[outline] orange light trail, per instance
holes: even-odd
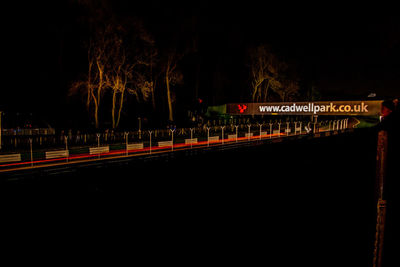
[[[19,162],[13,163],[1,164],[0,167],[5,169],[0,169],[0,172],[10,171],[13,170],[17,170],[16,168],[12,169],[8,169],[4,167],[15,167],[19,166],[22,168],[33,168],[49,166],[49,165],[38,165],[36,164],[50,163],[56,163],[50,165],[52,166],[62,165],[69,164],[73,164],[82,162],[78,160],[94,158],[92,160],[101,160],[110,159],[109,155],[110,156],[117,156],[130,157],[143,155],[143,152],[148,152],[145,154],[150,154],[150,146],[142,149],[138,149],[128,150],[125,149],[117,150],[105,153],[93,154],[81,154],[75,155],[68,157],[63,157],[51,159],[44,159],[40,160]],[[195,143],[190,144],[181,143],[173,145],[173,148],[182,149],[196,147],[198,148],[211,145],[213,146],[218,145],[223,145],[223,143],[242,142],[251,140],[270,139],[273,137],[286,137],[286,134],[279,134],[259,135],[248,137],[228,138],[215,141],[203,141]],[[155,151],[158,153],[164,153],[172,151],[172,146],[151,146],[151,152]],[[99,158],[99,156],[103,156],[103,158]],[[35,165],[37,166],[27,166],[30,165]]]

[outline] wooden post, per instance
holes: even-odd
[[[384,231],[386,214],[386,210],[387,204],[385,199],[384,201],[384,184],[386,172],[386,159],[388,143],[387,132],[385,131],[381,131],[378,133],[377,156],[377,162],[376,181],[378,193],[377,210],[377,214],[376,231],[374,247],[373,262],[373,267],[381,267],[382,260],[382,256],[384,237]]]
[[[386,215],[386,204],[387,206],[386,200],[384,200],[380,199],[379,201],[378,199],[377,210],[377,214],[376,231],[374,247],[373,262],[373,267],[381,267],[382,265],[382,255],[384,239],[384,231]]]
[[[240,126],[236,125],[235,124],[236,132],[236,142],[238,142],[238,127]]]
[[[149,152],[151,155],[152,143],[152,131],[149,131],[150,138],[149,145]]]
[[[129,154],[128,149],[128,137],[129,133],[128,132],[124,132],[126,145],[126,156],[130,155]]]
[[[280,131],[281,127],[280,129],[281,122],[279,122],[278,125],[278,137],[280,137],[281,133],[280,135]]]
[[[210,127],[207,127],[207,147],[209,147],[209,135]]]
[[[0,111],[0,151],[2,148],[2,122],[1,118],[2,114],[2,111]]]
[[[173,146],[174,142],[174,135],[175,129],[170,129],[172,135],[171,144],[172,142],[171,151],[173,151],[174,144]]]
[[[68,154],[67,154],[66,158],[66,162],[68,162],[68,158],[69,154],[68,149],[68,136],[64,136],[65,140],[65,149]]]
[[[195,129],[191,128],[190,127],[191,135],[191,139],[190,144],[192,149],[193,139],[193,130]]]
[[[221,126],[222,134],[222,144],[224,144],[224,130],[225,126]]]
[[[32,138],[29,138],[30,148],[30,155],[31,163],[31,167],[33,167],[33,155],[32,142],[33,142]]]
[[[272,123],[271,122],[269,123],[270,129],[270,139],[272,139]]]
[[[384,180],[386,173],[386,160],[388,143],[388,139],[387,132],[385,131],[381,131],[378,133],[377,154],[377,183],[379,191],[378,192],[378,197],[379,199],[383,199],[384,190]]]

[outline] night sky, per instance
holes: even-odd
[[[201,79],[199,95],[207,99],[209,104],[217,104],[246,100],[249,91],[245,87],[244,58],[246,46],[269,43],[279,55],[296,66],[307,86],[315,85],[326,100],[365,97],[371,92],[376,92],[378,98],[398,96],[400,91],[400,18],[396,13],[396,8],[388,6],[382,7],[374,5],[351,6],[335,2],[320,4],[295,4],[289,3],[273,4],[262,1],[245,1],[239,2],[217,1],[147,1],[98,1],[105,11],[103,16],[138,17],[143,21],[147,29],[154,34],[160,44],[166,41],[165,35],[174,32],[189,40],[198,39],[198,52],[196,60],[201,61]],[[7,15],[2,17],[3,39],[3,79],[0,97],[0,109],[11,112],[32,112],[53,118],[65,118],[71,115],[75,116],[82,111],[67,99],[68,86],[86,70],[86,52],[83,44],[87,39],[87,32],[82,27],[82,19],[91,12],[76,3],[89,1],[25,1],[28,3],[7,4],[3,10]],[[185,68],[190,69],[191,60],[182,63]],[[193,75],[188,72],[187,79]]]

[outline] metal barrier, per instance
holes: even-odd
[[[14,154],[12,150],[8,152],[3,150],[5,154],[0,155],[0,163],[5,163],[4,166],[10,166],[8,163],[19,162],[35,164],[47,159],[74,160],[87,157],[89,155],[100,155],[112,152],[116,155],[119,153],[129,155],[130,152],[139,152],[147,149],[151,155],[152,145],[157,144],[161,148],[169,148],[173,151],[175,145],[181,145],[185,144],[191,147],[199,144],[199,140],[206,141],[208,145],[217,143],[232,142],[240,140],[248,139],[248,141],[255,140],[260,140],[264,137],[271,139],[278,134],[281,137],[301,134],[301,130],[305,123],[301,122],[282,123],[258,124],[259,130],[251,132],[251,127],[255,127],[255,125],[243,125],[242,130],[239,131],[240,125],[236,125],[217,127],[211,127],[181,130],[177,131],[173,130],[163,130],[143,131],[142,136],[137,136],[134,132],[116,133],[108,134],[108,144],[101,134],[80,135],[79,141],[76,137],[68,138],[64,135],[55,137],[50,137],[51,143],[40,149],[40,136],[27,139],[18,139],[18,144],[27,148],[20,154]],[[332,121],[320,122],[314,135],[316,137],[323,137],[338,134],[349,127],[346,120],[341,121]],[[16,143],[11,143],[13,148],[17,148],[17,137],[12,137],[10,140]],[[267,125],[268,129],[262,129]],[[65,145],[64,149],[59,145]],[[169,136],[170,140],[165,141]],[[97,146],[93,145],[97,142]]]
[[[127,144],[126,147],[127,150],[137,150],[142,149],[144,148],[144,144],[142,143],[134,143],[132,144]]]
[[[89,148],[89,152],[91,155],[95,154],[108,153],[109,151],[109,146],[101,146],[99,147],[93,147]]]
[[[169,147],[173,145],[173,142],[171,141],[160,141],[159,143],[158,141],[158,146],[161,147]]]
[[[69,151],[67,150],[58,150],[54,151],[49,151],[45,152],[45,155],[46,159],[62,158],[70,156],[69,155]]]
[[[21,161],[21,154],[8,154],[4,155],[0,155],[0,163],[15,162]]]
[[[237,135],[235,134],[230,134],[229,136],[228,134],[228,139],[237,139]]]
[[[220,137],[218,136],[210,136],[208,140],[211,142],[219,141]]]
[[[189,139],[185,139],[185,144],[191,144],[198,143],[198,138],[193,138]]]

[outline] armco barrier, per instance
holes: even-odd
[[[232,135],[228,135],[228,139],[230,140],[233,139],[237,139],[237,135],[235,134],[230,134]]]
[[[0,155],[0,163],[14,162],[21,161],[21,154],[8,154],[4,155]]]
[[[89,148],[89,152],[91,155],[95,154],[108,153],[109,151],[109,146],[102,146],[100,147],[93,147]]]
[[[193,138],[191,139],[185,139],[185,144],[193,144],[198,143],[198,139],[197,138]]]
[[[67,150],[58,150],[56,151],[49,151],[45,152],[45,155],[46,159],[50,159],[59,158],[68,157],[69,155],[69,151]]]
[[[144,144],[142,143],[134,143],[132,144],[127,144],[126,149],[129,150],[135,150],[142,149],[144,148]]]
[[[166,147],[171,146],[173,145],[172,141],[160,141],[159,143],[158,141],[158,146],[161,147]]]
[[[208,140],[211,142],[219,141],[220,137],[218,136],[210,136]]]

